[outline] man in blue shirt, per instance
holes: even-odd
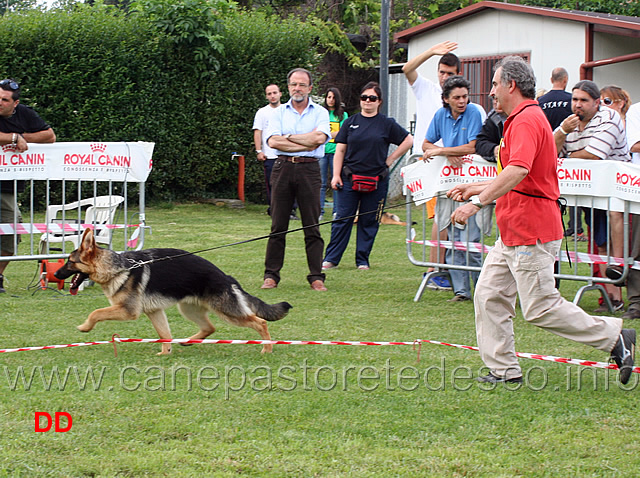
[[[443,107],[437,111],[428,129],[423,145],[423,159],[427,161],[436,156],[446,156],[452,167],[460,167],[463,163],[461,156],[475,153],[476,137],[483,125],[482,114],[477,106],[469,103],[470,82],[460,76],[452,76],[444,82],[442,95]],[[455,297],[449,300],[455,302],[472,300],[469,272],[460,270],[449,270]],[[439,198],[436,207],[436,215],[435,219],[440,231],[445,230],[451,223],[451,215],[456,206],[453,200],[446,198]],[[462,230],[456,225],[453,235],[449,233],[450,240],[465,242],[479,242],[481,233],[474,216]],[[447,250],[445,261],[449,264],[481,266],[481,253],[468,253],[469,259],[467,264],[467,252]],[[475,284],[480,272],[472,272],[471,274]],[[441,139],[444,146],[440,147],[434,144]]]
[[[327,291],[324,285],[325,275],[322,271],[324,244],[317,221],[320,214],[320,199],[321,177],[318,160],[324,156],[324,145],[331,138],[328,110],[311,100],[309,96],[313,86],[311,73],[305,69],[297,68],[288,73],[287,81],[291,99],[277,110],[269,123],[266,136],[269,146],[276,150],[278,157],[273,167],[271,179],[272,188],[271,197],[271,234],[267,245],[263,289],[271,289],[276,287],[280,280],[280,271],[283,265],[286,243],[286,238],[292,206],[297,201],[304,231],[307,260],[309,271],[307,279],[313,290],[320,291]]]

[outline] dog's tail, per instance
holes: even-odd
[[[286,302],[281,302],[271,305],[264,302],[258,298],[246,293],[247,298],[251,308],[256,315],[268,321],[276,321],[285,317],[293,306]]]

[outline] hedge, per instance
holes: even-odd
[[[262,168],[255,158],[251,129],[255,111],[265,104],[264,87],[273,81],[286,90],[286,73],[293,67],[301,66],[314,69],[319,59],[315,52],[313,27],[293,19],[284,21],[253,12],[234,11],[223,18],[222,53],[217,52],[219,69],[207,78],[199,75],[196,55],[184,49],[140,13],[126,14],[111,7],[81,5],[71,10],[33,11],[6,15],[0,19],[0,76],[15,78],[22,86],[22,102],[33,107],[54,129],[59,141],[155,141],[154,167],[147,185],[147,197],[152,200],[191,199],[201,197],[236,197],[237,164],[230,159],[233,152],[247,155],[246,183],[247,199],[254,202],[264,201]]]

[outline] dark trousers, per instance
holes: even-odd
[[[263,163],[264,175],[266,188],[267,202],[269,205],[267,212],[271,216],[271,175],[274,163],[277,160],[273,159],[266,159]]]
[[[629,303],[629,310],[633,309],[640,310],[640,270],[630,269],[627,280],[627,295]],[[640,260],[640,215],[634,215],[631,216],[632,228],[631,256],[636,260]]]
[[[332,224],[331,239],[326,251],[324,260],[335,264],[339,264],[349,242],[355,215],[359,212],[357,226],[355,266],[369,265],[369,258],[379,227],[379,223],[377,219],[377,211],[381,201],[385,201],[388,188],[388,177],[379,181],[377,190],[365,193],[352,190],[352,183],[343,179],[343,188],[338,191],[338,203],[336,220]]]
[[[265,181],[267,198],[268,204],[272,203],[271,202],[271,175],[274,163],[275,163],[276,159],[266,159],[263,163]]]
[[[569,223],[565,233],[568,235],[579,234],[583,233],[582,221],[583,207],[568,207],[569,219]],[[577,219],[577,227],[575,225]]]
[[[274,164],[271,176],[271,217],[272,221],[271,234],[267,243],[264,278],[271,278],[278,282],[280,281],[280,274],[284,261],[287,231],[289,226],[290,216],[293,205],[297,199],[301,221],[304,231],[305,246],[309,271],[307,279],[310,283],[316,280],[324,281],[325,275],[322,271],[322,260],[324,248],[324,242],[321,236],[318,221],[320,213],[319,195],[321,182],[320,171],[318,162],[306,163],[293,163],[279,159]]]

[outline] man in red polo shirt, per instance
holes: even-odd
[[[557,154],[554,139],[546,118],[535,100],[535,77],[531,68],[521,57],[508,56],[496,65],[491,94],[497,98],[508,117],[504,126],[504,137],[499,153],[497,178],[483,183],[458,185],[446,194],[457,201],[472,200],[452,213],[452,221],[463,224],[484,206],[496,201],[495,211],[500,237],[486,259],[478,281],[474,298],[477,339],[481,357],[490,371],[488,375],[477,379],[482,382],[522,382],[522,372],[516,356],[513,326],[517,294],[525,320],[558,335],[609,352],[620,369],[620,382],[627,383],[633,370],[636,335],[635,329],[622,329],[622,320],[614,317],[591,316],[576,305],[564,299],[554,286],[553,265],[560,248],[563,232],[558,203],[559,189],[556,171]]]

